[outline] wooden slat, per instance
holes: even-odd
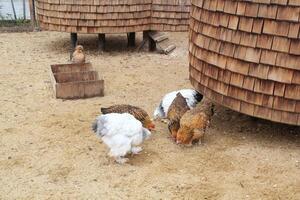
[[[219,0],[215,1],[205,0],[202,7],[192,3],[191,25],[190,50],[190,73],[193,78],[191,83],[206,96],[214,101],[234,110],[250,115],[270,120],[289,124],[300,125],[300,30],[300,2],[292,0],[261,0],[249,1]]]

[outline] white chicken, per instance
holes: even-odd
[[[167,115],[169,108],[173,101],[176,97],[177,93],[181,93],[184,98],[186,99],[187,105],[188,105],[190,109],[194,108],[197,104],[198,103],[203,99],[203,95],[196,91],[197,90],[189,89],[181,89],[183,90],[174,91],[167,94],[163,97],[158,107],[155,109],[154,114],[154,119],[163,119],[167,117]]]
[[[95,122],[92,127],[97,136],[101,137],[104,143],[110,148],[109,155],[110,156],[115,158],[116,162],[122,164],[127,162],[128,158],[124,158],[128,153],[137,154],[142,151],[142,147],[138,147],[143,143],[143,141],[149,138],[151,134],[149,130],[143,127],[141,122],[137,120],[134,116],[128,113],[118,114],[120,113],[111,113],[99,116],[98,116]]]

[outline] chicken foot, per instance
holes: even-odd
[[[138,154],[143,150],[142,147],[132,147],[131,149],[131,153],[134,154]]]
[[[130,160],[127,158],[126,158],[119,156],[120,157],[116,157],[115,160],[116,162],[120,164],[124,164]]]

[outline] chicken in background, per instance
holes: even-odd
[[[183,90],[174,91],[169,93],[164,96],[160,102],[159,106],[155,109],[154,114],[154,119],[164,119],[168,116],[167,115],[169,108],[173,101],[176,97],[177,93],[181,93],[184,98],[185,98],[186,102],[190,109],[194,108],[202,99],[203,97],[204,96],[195,90],[191,89],[181,89]]]
[[[210,123],[212,117],[214,113],[214,106],[211,101],[205,98],[201,103],[197,105],[197,107],[193,109],[186,112],[182,117],[180,121],[180,127],[177,133],[177,144],[191,145],[197,143],[202,142],[203,138],[208,127]]]
[[[95,132],[97,136],[101,137],[102,141],[108,146],[110,150],[109,152],[109,156],[114,157],[115,161],[121,164],[126,163],[129,159],[124,157],[129,153],[136,154],[140,153],[142,150],[142,148],[138,146],[143,143],[143,141],[149,138],[151,134],[149,130],[143,127],[141,122],[136,119],[135,117],[130,114],[126,113],[121,114],[117,113],[112,113],[98,116],[96,120],[92,126],[93,131]]]
[[[155,129],[155,125],[146,111],[138,107],[130,105],[122,104],[118,105],[114,105],[107,108],[101,108],[101,112],[102,114],[115,113],[128,113],[132,115],[144,125],[142,126],[150,130],[154,130]]]
[[[72,55],[72,63],[79,64],[85,63],[85,55],[83,51],[83,46],[81,45],[77,45],[75,48],[75,50],[73,54]]]
[[[185,113],[189,110],[190,110],[189,106],[187,104],[186,100],[182,95],[181,93],[177,93],[176,97],[173,101],[168,110],[167,117],[168,121],[169,120],[168,124],[168,128],[170,132],[173,139],[176,140],[177,131],[179,130],[180,126],[180,120]]]

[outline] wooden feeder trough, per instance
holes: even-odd
[[[98,72],[93,70],[91,63],[85,63],[83,64],[63,64],[51,65],[50,71],[50,75],[53,88],[54,92],[56,98],[67,99],[72,99],[87,98],[99,96],[104,96],[104,80],[101,78],[99,78]]]

